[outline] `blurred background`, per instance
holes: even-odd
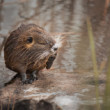
[[[57,58],[53,66],[53,72],[65,73],[70,74],[77,74],[77,77],[83,78],[83,85],[80,85],[82,89],[75,93],[73,92],[73,97],[66,97],[65,99],[68,106],[63,106],[63,110],[110,110],[110,66],[109,62],[110,50],[110,0],[0,0],[0,37],[1,35],[0,41],[1,47],[4,37],[8,37],[9,33],[22,23],[33,23],[37,24],[42,27],[49,32],[74,32],[78,34],[73,35],[69,35],[65,36],[65,42],[60,50]],[[68,98],[72,105],[72,106],[69,105]],[[3,52],[1,52],[1,57],[3,57]],[[77,91],[77,88],[74,90]],[[60,98],[63,100],[64,101],[62,97]],[[62,107],[62,102],[61,105]]]

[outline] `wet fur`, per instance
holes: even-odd
[[[26,73],[26,71],[28,71],[32,72],[36,70],[39,71],[44,68],[46,67],[46,62],[47,62],[49,58],[52,54],[50,51],[50,48],[55,44],[55,40],[42,28],[34,24],[29,24],[27,25],[22,25],[17,29],[11,33],[7,40],[5,44],[4,51],[4,53],[5,63],[8,68],[19,73]],[[34,40],[32,43],[28,44],[26,43],[27,37],[32,36]],[[39,43],[45,42],[48,44],[43,45]]]

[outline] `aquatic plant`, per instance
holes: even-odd
[[[98,66],[96,57],[95,44],[93,35],[92,26],[89,18],[87,18],[87,27],[90,44],[91,52],[93,66],[94,76],[95,83],[96,93],[97,108],[97,110],[100,110],[99,95],[99,89],[98,88],[99,84],[98,86],[99,75]]]

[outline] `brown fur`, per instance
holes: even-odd
[[[28,71],[32,72],[36,70],[39,71],[44,68],[46,67],[46,62],[47,62],[49,58],[53,53],[51,52],[50,51],[52,47],[55,43],[55,40],[42,28],[34,24],[30,24],[26,25],[23,24],[17,29],[11,33],[7,40],[5,44],[4,51],[4,53],[5,63],[8,68],[19,73],[26,73]],[[32,37],[33,41],[30,43],[27,42],[27,39],[30,37]]]

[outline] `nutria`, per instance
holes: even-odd
[[[5,63],[7,67],[8,68],[14,71],[19,73],[21,76],[22,82],[25,83],[31,83],[35,80],[37,79],[36,74],[37,73],[41,70],[45,68],[45,66],[48,70],[51,67],[54,60],[56,58],[58,46],[55,39],[48,33],[42,28],[37,25],[33,24],[22,24],[22,25],[12,32],[11,33],[9,37],[8,37],[4,47],[4,55]],[[31,73],[30,75],[31,77],[29,78],[28,79],[26,73]]]

